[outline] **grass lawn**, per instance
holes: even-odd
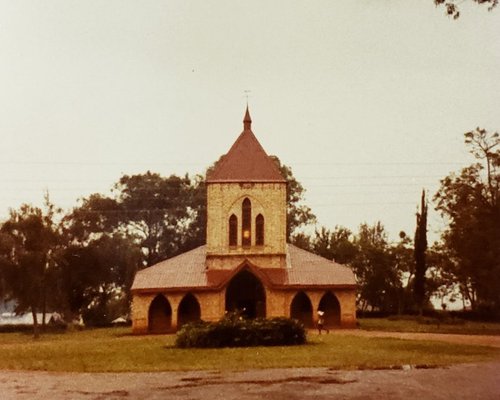
[[[416,316],[401,316],[400,317],[380,318],[362,318],[358,319],[359,324],[361,329],[368,330],[407,332],[445,333],[464,334],[495,335],[500,335],[500,323],[475,322],[456,319],[447,319],[438,324],[437,319],[424,317],[419,320]]]
[[[209,349],[179,349],[172,347],[175,337],[171,335],[153,336],[130,336],[130,328],[112,328],[43,335],[40,340],[34,341],[30,335],[21,333],[0,333],[0,369],[64,371],[87,372],[161,371],[210,369],[221,370],[242,370],[254,368],[295,367],[329,367],[335,369],[385,368],[397,365],[446,365],[454,363],[473,362],[500,358],[500,349],[475,346],[461,346],[438,342],[401,340],[389,338],[369,338],[350,336],[324,335],[310,335],[308,344],[300,346]]]

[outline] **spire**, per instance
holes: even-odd
[[[228,152],[223,156],[210,173],[207,173],[207,182],[211,183],[218,182],[267,182],[286,183],[274,161],[268,156],[255,136],[251,129],[251,117],[247,106],[244,118],[244,129],[241,133]]]
[[[248,103],[247,106],[245,116],[243,121],[244,125],[244,130],[251,130],[251,125],[252,121],[250,115],[248,107]]]

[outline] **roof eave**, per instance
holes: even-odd
[[[276,289],[288,290],[286,289],[292,290],[315,289],[322,289],[326,290],[331,289],[357,289],[358,285],[356,284],[280,284],[273,286]]]
[[[183,292],[190,292],[213,291],[220,291],[222,287],[216,286],[193,286],[189,287],[167,287],[145,288],[139,288],[131,289],[131,294],[151,294],[162,293]]]
[[[214,178],[216,179],[206,179],[205,183],[207,184],[220,183],[242,183],[240,184],[249,183],[277,183],[285,184],[289,183],[285,180],[281,180],[275,179],[277,180],[267,179],[220,179]]]

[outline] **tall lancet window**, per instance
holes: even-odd
[[[255,232],[256,237],[255,244],[259,246],[265,245],[264,244],[264,218],[262,214],[259,214],[256,218],[256,234]]]
[[[245,198],[242,204],[242,246],[251,246],[251,203],[249,199]]]
[[[229,246],[237,246],[237,228],[238,222],[237,218],[233,213],[229,219]]]

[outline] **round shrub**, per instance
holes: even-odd
[[[254,319],[244,319],[237,315],[231,314],[216,323],[200,322],[192,323],[184,325],[179,331],[175,343],[177,347],[184,348],[194,347],[201,348],[240,347],[261,346],[297,345],[306,343],[306,336],[304,326],[296,320],[281,317],[277,318],[267,319],[260,318]]]

